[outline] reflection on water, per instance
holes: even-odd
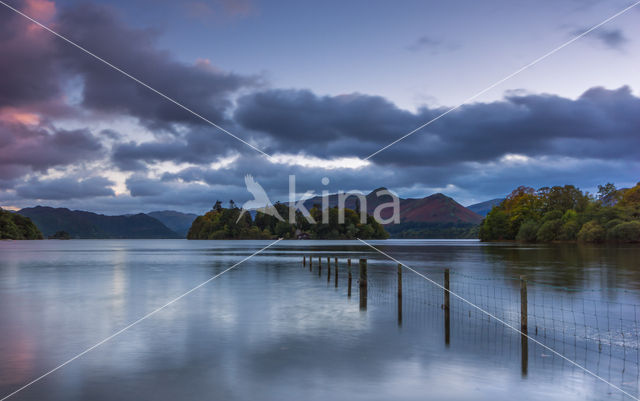
[[[30,387],[11,398],[17,400],[223,399],[228,400],[390,400],[463,400],[551,399],[566,400],[626,399],[619,392],[493,320],[453,296],[447,303],[443,291],[407,270],[402,271],[402,298],[398,298],[398,265],[354,241],[283,241]],[[260,241],[201,241],[155,240],[151,241],[68,241],[0,242],[0,398],[268,244]],[[640,251],[637,247],[519,246],[511,244],[483,244],[467,241],[375,241],[375,245],[439,283],[445,283],[445,268],[450,270],[450,289],[511,323],[520,324],[520,275],[528,278],[528,334],[634,394],[638,394],[638,348],[632,337],[637,331],[635,309],[640,291]],[[361,298],[359,258],[367,258],[367,298]],[[347,257],[352,259],[352,293],[350,298]],[[328,276],[327,256],[331,258],[332,276]]]

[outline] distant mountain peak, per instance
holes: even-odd
[[[505,198],[496,198],[490,200],[474,204],[467,206],[468,209],[484,217],[490,212],[493,207],[501,203]]]
[[[398,197],[400,204],[400,222],[443,223],[462,223],[477,224],[481,222],[483,217],[466,208],[450,197],[441,193],[436,193],[423,198],[402,198]],[[382,190],[389,190],[385,187],[379,187],[366,195],[366,199],[367,213],[372,215],[378,206],[391,201],[391,195],[377,196],[377,193]],[[351,209],[355,209],[357,204],[357,197],[351,196],[345,201],[345,207]],[[321,197],[315,197],[305,201],[305,206],[311,208],[314,204],[321,205]],[[336,193],[329,196],[329,207],[334,207],[338,205],[338,197]],[[390,217],[392,212],[391,208],[382,209],[382,218],[386,219]]]
[[[150,216],[160,221],[169,228],[178,234],[186,238],[188,232],[193,222],[197,218],[197,214],[186,213],[170,210],[165,210],[161,211],[155,211],[147,213]]]
[[[55,208],[44,206],[38,206],[31,208],[24,208],[17,212],[22,215],[30,218],[47,237],[59,231],[65,231],[73,238],[120,238],[124,239],[143,238],[180,238],[180,236],[170,229],[159,220],[143,213],[129,215],[109,216],[86,211],[72,210],[65,208]]]
[[[402,222],[418,222],[441,223],[471,223],[476,224],[482,221],[482,217],[474,212],[466,208],[450,197],[441,193],[436,193],[424,198],[416,198],[401,200],[401,210],[400,214]]]
[[[372,194],[376,194],[380,191],[387,191],[389,190],[385,187],[380,187],[376,189],[374,189],[374,190],[370,192],[370,196]]]

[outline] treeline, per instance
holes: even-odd
[[[41,232],[32,221],[28,218],[12,212],[6,211],[0,208],[0,239],[27,240],[42,239],[43,237]]]
[[[417,222],[404,222],[397,224],[391,224],[385,227],[392,238],[417,239],[474,239],[478,238],[479,225],[471,223],[439,223]]]
[[[578,241],[596,243],[609,241],[614,242],[640,242],[640,182],[632,188],[618,190],[610,183],[600,187],[597,196],[586,193],[571,185],[547,187],[537,190],[527,187],[520,187],[515,190],[500,204],[492,209],[483,222],[480,228],[479,236],[482,241],[503,240],[514,240],[526,242]]]
[[[368,215],[366,224],[361,224],[359,214],[350,209],[344,209],[344,224],[338,224],[339,211],[337,207],[328,210],[329,223],[322,223],[322,211],[315,206],[308,211],[317,224],[311,224],[299,210],[295,212],[295,221],[289,223],[289,206],[279,203],[273,206],[284,221],[270,215],[257,211],[253,219],[250,213],[236,207],[222,208],[218,201],[213,209],[202,216],[196,217],[187,235],[187,239],[273,239],[277,238],[294,239],[300,238],[319,239],[386,239],[389,235],[373,217]]]

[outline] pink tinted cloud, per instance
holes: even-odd
[[[24,12],[28,15],[40,22],[49,22],[55,15],[56,11],[56,7],[54,1],[44,0],[26,0]]]
[[[23,11],[25,14],[41,23],[48,25],[54,19],[56,12],[56,7],[54,1],[44,0],[25,0],[25,5]],[[38,34],[45,34],[43,28],[42,28],[34,23],[29,22],[27,28],[27,32],[29,35]]]
[[[3,108],[0,108],[0,122],[11,123],[17,123],[27,125],[36,125],[40,123],[40,116],[36,113],[29,111],[13,107],[7,107]]]

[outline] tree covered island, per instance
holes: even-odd
[[[323,223],[323,214],[321,209],[315,206],[310,209],[309,213],[316,223],[311,223],[299,210],[295,211],[293,221],[289,222],[289,205],[278,203],[272,206],[281,218],[258,211],[253,216],[248,211],[235,207],[232,201],[230,208],[223,208],[218,201],[211,211],[195,219],[187,235],[187,239],[273,239],[277,238],[294,239],[385,239],[389,236],[382,226],[372,216],[366,215],[366,223],[362,223],[359,215],[356,211],[344,208],[344,224],[339,224],[339,211],[338,207],[325,210],[328,215],[328,223]]]
[[[25,240],[42,239],[43,237],[41,232],[31,220],[27,217],[22,216],[18,214],[7,211],[0,208],[0,239]]]

